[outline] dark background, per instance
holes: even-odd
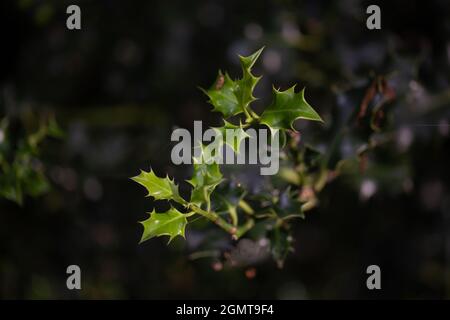
[[[0,298],[290,298],[294,299],[377,298],[450,298],[449,242],[450,222],[449,174],[450,38],[450,3],[446,1],[392,1],[381,3],[382,29],[371,31],[366,28],[366,7],[373,2],[350,1],[55,1],[22,0],[2,1],[0,14],[2,94],[16,112],[32,109],[36,112],[53,112],[67,136],[62,140],[51,140],[46,144],[42,155],[53,190],[40,198],[27,198],[22,207],[0,198]],[[335,88],[357,87],[375,74],[391,75],[391,83],[398,95],[395,111],[394,147],[386,148],[372,165],[376,170],[339,177],[320,194],[320,205],[295,225],[295,253],[291,254],[280,271],[270,259],[257,265],[254,279],[245,277],[245,268],[227,268],[219,272],[214,271],[209,260],[188,260],[194,237],[187,231],[187,241],[178,240],[167,247],[165,239],[155,239],[138,246],[141,228],[137,223],[153,207],[143,190],[128,178],[151,166],[159,173],[167,172],[179,179],[187,178],[190,168],[172,166],[170,160],[170,133],[175,126],[191,128],[194,120],[203,120],[205,125],[217,124],[218,119],[197,86],[208,87],[213,81],[219,68],[237,76],[240,71],[236,54],[248,54],[264,45],[266,49],[254,71],[265,75],[255,94],[261,98],[258,110],[270,100],[271,83],[284,89],[295,83],[307,87],[307,99],[327,121],[325,126],[313,124],[300,128],[305,137],[325,144],[339,115],[358,106],[362,98],[348,99]],[[82,8],[82,30],[70,31],[65,28],[66,7],[74,2]],[[382,271],[382,290],[372,293],[365,287],[367,265],[378,264]],[[77,292],[66,290],[66,266],[78,264],[82,270],[82,290]],[[369,195],[361,188],[367,180],[376,185],[375,193]],[[352,148],[352,140],[343,143],[342,149]]]

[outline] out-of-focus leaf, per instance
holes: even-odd
[[[269,233],[269,237],[271,245],[271,253],[273,258],[276,262],[278,267],[281,268],[284,266],[284,262],[288,254],[293,251],[292,242],[292,237],[289,231],[284,228],[280,227],[274,227]]]
[[[48,192],[50,186],[44,172],[45,167],[38,158],[40,151],[40,145],[47,137],[52,136],[57,137],[63,134],[53,117],[45,120],[41,121],[39,126],[32,134],[22,134],[20,130],[16,130],[16,134],[9,133],[9,117],[4,117],[0,123],[0,196],[1,196],[22,206],[25,195],[36,197]],[[16,121],[18,126],[25,126],[25,121]]]

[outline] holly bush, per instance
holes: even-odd
[[[52,137],[60,138],[63,134],[53,116],[37,116],[29,113],[29,117],[21,117],[17,115],[13,115],[7,116],[5,113],[0,119],[0,197],[13,201],[20,205],[23,204],[25,196],[37,197],[45,193],[49,190],[49,183],[44,171],[44,166],[40,158],[40,149],[41,145],[47,138]],[[35,119],[39,119],[37,125]]]
[[[212,151],[207,149],[217,148],[216,140],[207,145],[202,144],[195,146],[201,150],[199,157],[193,157],[193,171],[191,179],[186,181],[191,187],[190,197],[185,198],[180,195],[178,184],[168,176],[160,177],[152,170],[148,172],[143,171],[132,179],[146,188],[149,197],[170,203],[170,208],[164,212],[151,211],[148,219],[141,222],[144,227],[141,242],[164,235],[169,237],[169,243],[177,236],[185,237],[185,226],[201,217],[215,224],[229,234],[234,242],[245,236],[258,241],[254,248],[272,255],[278,266],[282,267],[289,252],[293,250],[292,223],[296,220],[304,218],[307,211],[313,209],[319,202],[319,194],[327,184],[349,168],[356,162],[361,170],[366,162],[368,152],[377,146],[379,141],[373,137],[387,124],[386,107],[395,97],[395,93],[383,76],[376,76],[365,91],[360,107],[354,110],[337,130],[327,150],[322,151],[301,141],[301,134],[292,127],[295,120],[300,119],[324,122],[321,118],[305,99],[305,89],[296,92],[295,85],[284,91],[274,88],[272,103],[259,115],[251,109],[251,104],[255,101],[254,92],[256,86],[261,78],[252,74],[252,68],[263,50],[263,48],[248,56],[239,56],[242,70],[242,77],[234,80],[226,73],[219,71],[216,81],[208,90],[201,89],[208,97],[214,111],[221,113],[223,125],[214,129],[222,133],[227,129],[235,129],[241,131],[229,146],[237,153],[241,142],[248,137],[244,129],[263,127],[270,129],[273,138],[275,132],[281,141],[282,149],[280,155],[281,168],[277,174],[263,181],[262,187],[255,191],[244,185],[239,180],[232,176],[224,178],[219,164],[210,161],[204,157],[211,157]],[[343,138],[350,133],[360,134],[364,131],[363,142],[355,153],[344,157],[337,156]],[[231,260],[229,250],[225,249],[221,254],[214,250],[212,256]],[[205,256],[200,251],[196,256]]]

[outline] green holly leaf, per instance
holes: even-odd
[[[257,77],[252,74],[251,70],[253,66],[259,57],[262,52],[264,48],[261,48],[253,54],[247,57],[239,56],[243,73],[243,77],[237,81],[237,86],[235,92],[239,102],[243,109],[243,111],[247,111],[250,103],[257,99],[253,96],[253,92],[257,84],[262,77]]]
[[[292,125],[296,119],[303,119],[324,122],[321,118],[307,102],[304,97],[305,88],[299,93],[295,93],[295,85],[285,91],[280,91],[274,88],[273,91],[274,96],[273,101],[269,107],[265,110],[261,116],[260,122],[267,125],[272,129],[290,129],[295,130]]]
[[[144,229],[140,243],[152,238],[165,235],[169,236],[169,244],[176,236],[181,236],[185,239],[185,228],[187,224],[187,219],[185,214],[183,214],[173,207],[166,212],[162,213],[157,213],[154,211],[150,213],[150,217],[146,220],[139,222],[143,225]]]
[[[210,203],[210,198],[211,194],[217,186],[223,181],[222,177],[223,177],[220,171],[219,164],[215,162],[210,163],[211,159],[206,157],[205,150],[205,146],[201,146],[201,152],[199,156],[193,158],[194,163],[193,166],[193,175],[191,179],[186,181],[194,187],[191,194],[191,202],[195,204],[200,205],[203,203]]]
[[[292,237],[290,231],[284,228],[280,227],[275,227],[269,232],[269,236],[271,244],[271,253],[279,268],[283,268],[285,259],[289,253],[293,251],[292,242]]]
[[[202,89],[209,98],[209,103],[213,105],[213,111],[221,112],[225,118],[227,118],[242,113],[249,113],[249,104],[256,99],[253,95],[253,92],[256,85],[261,78],[255,76],[251,73],[251,69],[263,50],[262,48],[253,54],[247,57],[239,56],[243,75],[241,79],[236,80],[232,80],[227,73],[223,74],[220,70],[213,86],[207,91]]]
[[[245,190],[241,187],[228,184],[223,185],[225,186],[220,186],[216,192],[212,196],[213,208],[216,212],[221,213],[225,213],[229,214],[232,224],[236,226],[238,225],[238,208],[239,204],[246,194]]]
[[[240,153],[240,148],[241,142],[245,139],[250,137],[243,128],[242,123],[238,126],[224,120],[224,125],[221,127],[216,127],[212,128],[223,138],[220,141],[231,147],[236,154]]]
[[[225,117],[229,117],[243,112],[235,94],[237,84],[231,79],[227,73],[223,74],[220,70],[214,84],[208,91],[202,90],[209,98],[209,103],[213,105],[213,111],[221,112]]]
[[[292,192],[290,186],[282,192],[274,205],[274,210],[277,214],[278,217],[285,221],[296,218],[300,218],[304,219],[305,217],[304,213],[302,209],[302,205],[303,203],[298,200],[298,196],[297,192],[293,191]]]
[[[186,202],[179,194],[178,187],[175,183],[173,179],[172,180],[167,176],[164,178],[157,177],[153,171],[147,172],[141,170],[141,174],[130,179],[140,184],[146,188],[148,192],[148,196],[152,196],[156,200],[173,200],[182,204],[186,204]]]

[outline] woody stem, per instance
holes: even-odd
[[[190,205],[189,208],[195,212],[203,216],[217,225],[232,235],[236,234],[237,229],[231,224],[226,221],[213,211],[206,211],[195,205]]]

